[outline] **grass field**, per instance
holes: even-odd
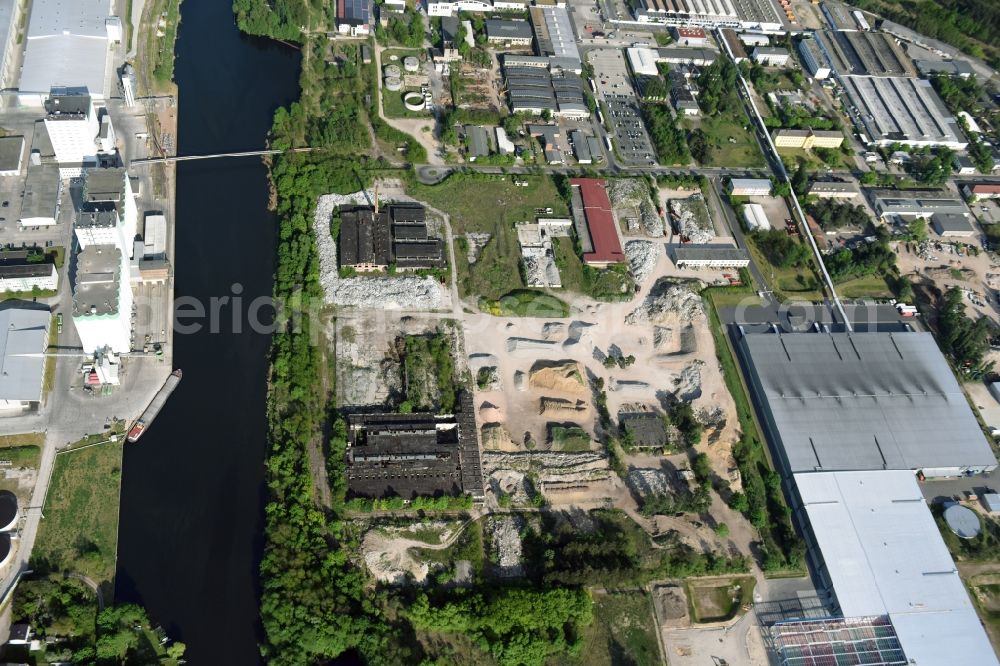
[[[552,317],[560,318],[569,316],[570,309],[568,304],[556,297],[541,291],[526,289],[518,289],[510,292],[497,300],[481,299],[480,308],[485,312],[498,316],[539,317],[545,318]]]
[[[553,238],[553,248],[556,264],[560,273],[560,278],[563,288],[569,291],[587,295],[597,300],[610,301],[620,301],[628,298],[634,293],[634,282],[630,273],[623,265],[601,270],[585,266],[575,250],[571,238]]]
[[[533,221],[537,216],[568,217],[568,207],[559,195],[552,179],[547,176],[519,176],[518,179],[529,183],[528,187],[515,187],[511,177],[496,175],[458,174],[450,177],[440,184],[431,186],[414,183],[408,187],[408,194],[448,214],[456,237],[472,232],[490,233],[492,237],[475,264],[469,265],[463,256],[458,257],[458,281],[462,296],[477,295],[493,300],[524,286],[519,267],[520,254],[513,226],[518,221]],[[537,214],[535,208],[552,208],[552,214]]]
[[[562,425],[553,425],[549,426],[549,436],[555,450],[566,452],[576,452],[589,451],[591,446],[591,438],[582,428],[574,424]]]
[[[647,593],[638,591],[625,593],[594,594],[593,623],[583,631],[582,648],[576,658],[564,655],[549,659],[548,666],[651,666],[662,663],[652,613],[652,603]]]
[[[745,129],[749,122],[740,110],[739,116],[725,115],[705,116],[694,122],[685,119],[684,124],[691,127],[699,126],[707,136],[710,146],[708,158],[702,165],[707,166],[717,166],[734,168],[755,167],[763,167],[765,162],[752,132]],[[735,142],[730,142],[731,137]]]
[[[419,92],[419,88],[405,87],[399,91],[391,91],[382,86],[382,94],[383,110],[386,116],[392,118],[415,118],[430,119],[431,115],[427,111],[415,112],[407,110],[403,103],[403,97],[406,92],[415,91]],[[381,56],[381,61],[383,68],[387,65],[392,64],[397,65],[405,77],[406,73],[403,69],[403,59],[408,56],[420,56],[422,51],[415,49],[409,49],[395,48],[384,51]],[[396,56],[397,60],[391,60],[391,56]]]
[[[736,616],[743,605],[751,602],[755,579],[751,576],[705,580],[689,580],[687,584],[691,618],[696,622],[702,623],[726,621]]]
[[[752,258],[759,268],[768,284],[781,300],[790,300],[823,301],[824,297],[813,263],[814,259],[810,258],[808,269],[792,267],[786,268],[772,265],[759,249],[751,236],[747,236],[747,245]]]
[[[110,591],[116,564],[122,449],[122,441],[106,443],[57,456],[44,509],[45,519],[41,523],[32,558],[52,568],[86,575]]]
[[[893,294],[885,280],[882,276],[876,275],[853,279],[836,285],[835,286],[839,296],[845,298],[891,298]]]

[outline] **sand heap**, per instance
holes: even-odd
[[[480,419],[482,423],[487,424],[502,423],[504,419],[500,409],[495,405],[489,402],[483,402],[480,408]]]
[[[572,360],[554,361],[539,361],[534,364],[529,372],[528,379],[528,385],[533,389],[543,391],[553,391],[559,393],[583,393],[586,387],[584,381],[582,368],[578,362]]]

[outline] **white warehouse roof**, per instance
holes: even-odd
[[[41,399],[43,380],[44,358],[43,354],[48,346],[48,329],[51,315],[48,310],[36,310],[12,308],[0,311],[0,382],[0,400],[11,401],[37,401]]]
[[[643,47],[631,47],[626,50],[631,67],[635,75],[654,76],[658,76],[657,61],[658,54],[654,49]]]
[[[19,86],[20,92],[47,93],[53,87],[87,88],[90,93],[100,96],[104,94],[109,62],[109,37],[105,22],[112,14],[111,0],[34,0],[31,10],[24,59]]]
[[[766,231],[770,228],[770,224],[763,208],[761,204],[751,203],[743,205],[743,215],[748,227],[752,231],[757,230]]]
[[[927,476],[955,475],[965,471],[983,471],[995,468],[998,464],[954,375],[929,332],[856,332],[852,333],[746,333],[737,343],[747,371],[747,378],[776,455],[788,472],[868,470],[923,470]]]
[[[913,474],[907,471],[879,471],[795,474],[794,480],[811,532],[822,557],[822,566],[844,617],[889,616],[909,663],[930,666],[957,664],[996,665],[998,661]]]

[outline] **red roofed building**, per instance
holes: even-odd
[[[585,217],[593,251],[583,255],[583,261],[590,265],[601,267],[625,261],[624,255],[606,186],[606,181],[601,179],[581,178],[570,179],[571,186],[579,188]]]
[[[979,183],[975,184],[966,184],[963,189],[967,198],[974,196],[978,199],[996,198],[1000,198],[1000,184],[988,183]]]
[[[681,45],[694,46],[704,46],[707,41],[707,36],[704,29],[697,27],[677,27],[672,29],[673,35],[677,43]]]

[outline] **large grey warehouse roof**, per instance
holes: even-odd
[[[28,29],[26,51],[19,86],[21,92],[46,93],[54,86],[85,87],[93,94],[104,95],[109,43],[105,21],[112,13],[110,0],[35,0],[32,5]]]
[[[849,333],[744,334],[738,343],[753,393],[775,451],[787,472],[859,470],[924,470],[929,476],[947,473],[934,470],[989,470],[998,464],[955,378],[930,333],[859,332]]]
[[[46,310],[11,309],[0,311],[0,393],[0,399],[16,401],[40,401],[42,390],[44,358],[41,354],[47,349],[50,313]]]

